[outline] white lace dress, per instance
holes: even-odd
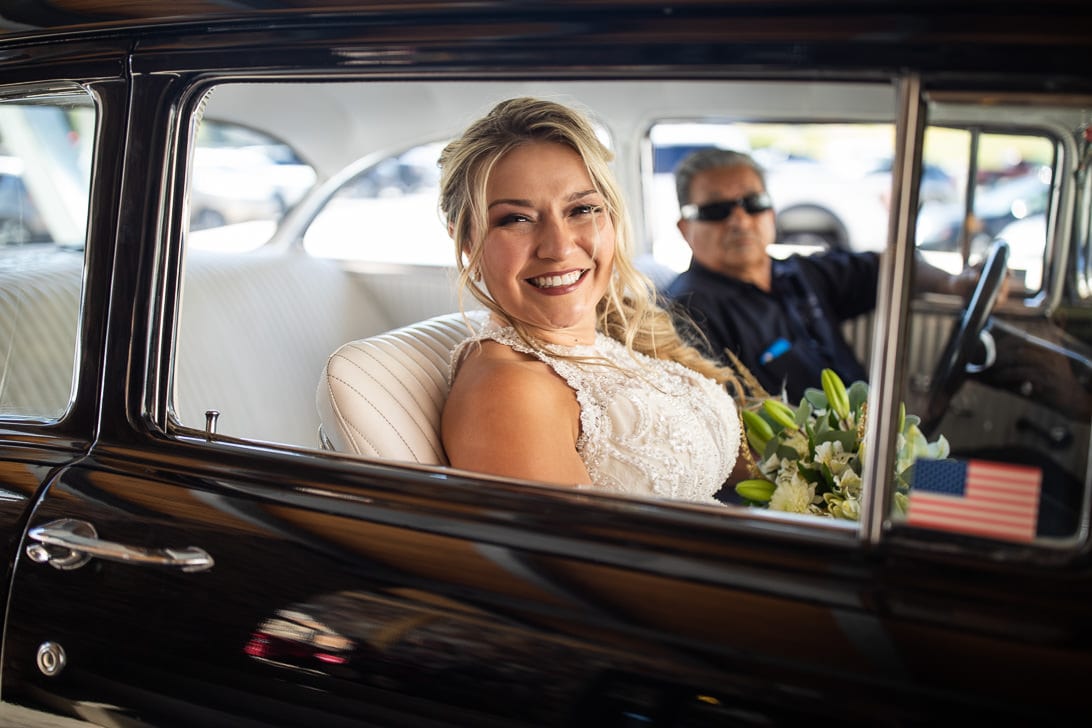
[[[460,344],[452,353],[452,379],[469,345],[487,338],[537,358],[551,367],[575,391],[580,408],[580,433],[576,448],[591,478],[591,487],[617,493],[718,504],[714,496],[731,474],[740,446],[740,423],[735,404],[722,386],[678,363],[656,359],[637,353],[632,357],[620,342],[599,333],[593,346],[546,346],[547,353],[535,351],[522,342],[512,328],[489,326]],[[557,354],[605,359],[616,366],[563,359],[550,355]]]

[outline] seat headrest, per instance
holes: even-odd
[[[485,312],[474,311],[439,316],[379,335],[343,344],[329,357],[318,386],[316,401],[321,423],[320,438],[328,449],[378,458],[441,465],[448,464],[440,438],[440,418],[447,395],[451,353],[456,345],[471,334],[468,323],[475,328],[484,320]]]

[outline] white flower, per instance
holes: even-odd
[[[831,507],[831,515],[843,519],[856,521],[859,520],[860,508],[860,501],[852,498],[841,501],[837,504],[837,508]]]
[[[766,507],[774,510],[856,520],[860,517],[862,483],[860,472],[865,453],[865,443],[860,433],[867,418],[864,400],[867,396],[867,385],[857,382],[846,393],[851,404],[843,417],[835,417],[830,407],[815,408],[810,400],[795,411],[795,417],[807,420],[799,426],[780,429],[771,441],[771,456],[757,461],[757,466],[763,477],[775,484]],[[906,513],[909,469],[918,459],[943,459],[949,457],[950,447],[943,435],[931,443],[919,428],[917,418],[900,409],[900,431],[897,435],[897,450],[894,477],[893,510],[896,515]],[[811,447],[815,438],[830,438]],[[834,400],[824,388],[828,403]],[[808,474],[816,481],[808,482]]]
[[[818,444],[815,449],[815,462],[826,465],[836,479],[848,466],[854,454],[845,452],[843,444],[839,441],[827,441]]]
[[[935,442],[929,443],[927,439],[916,425],[909,425],[904,433],[900,433],[897,439],[897,445],[896,472],[902,473],[915,461],[919,459],[942,459],[947,458],[950,452],[949,443],[943,435],[939,435]]]
[[[858,499],[860,495],[861,485],[861,480],[858,474],[851,468],[847,468],[840,474],[835,477],[836,486],[847,498]]]
[[[777,485],[770,499],[769,508],[776,510],[797,513],[806,513],[815,500],[815,485],[806,481],[799,473],[796,461],[784,461],[776,479]]]

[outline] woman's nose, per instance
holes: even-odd
[[[563,221],[552,216],[548,216],[542,220],[539,228],[536,249],[537,256],[544,259],[563,260],[569,256],[578,245],[579,232]]]

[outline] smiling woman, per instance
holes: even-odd
[[[493,313],[488,324],[455,350],[452,387],[443,413],[442,438],[451,464],[459,468],[571,486],[589,486],[617,492],[712,502],[737,467],[742,467],[739,416],[723,384],[735,381],[732,372],[708,362],[679,338],[666,313],[655,304],[651,285],[630,263],[629,229],[623,201],[607,165],[610,155],[584,116],[565,106],[528,97],[502,102],[447,147],[441,157],[441,205],[457,245],[462,284]]]

